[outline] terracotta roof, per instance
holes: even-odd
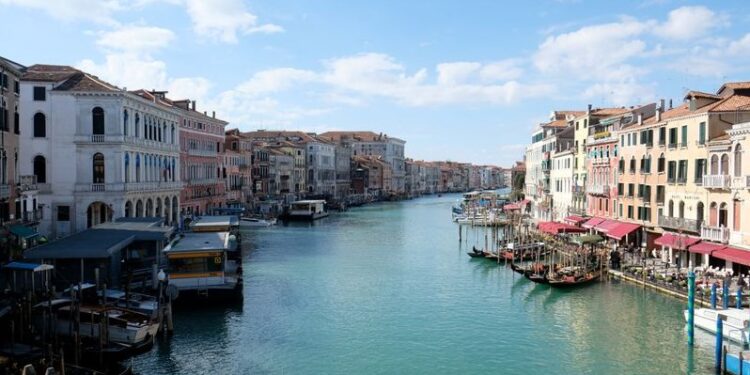
[[[678,117],[690,114],[689,106],[686,102],[685,104],[675,107],[666,111],[662,113],[660,121],[656,121],[657,117],[653,116],[644,121],[644,125],[648,125],[657,123],[662,122],[669,119]]]
[[[73,75],[77,73],[81,73],[80,71],[70,66],[48,65],[36,64],[38,65],[33,65],[27,68],[22,77],[23,80],[32,81],[36,81],[59,82],[65,80]]]
[[[564,119],[559,119],[548,123],[544,123],[540,125],[543,127],[560,128],[568,127],[568,121]]]
[[[309,134],[299,131],[277,131],[257,130],[259,131],[246,132],[242,133],[243,136],[255,140],[267,140],[274,141],[285,140],[294,143],[319,142],[320,140],[309,135]]]
[[[97,91],[112,92],[122,91],[117,87],[94,77],[82,72],[79,72],[74,74],[61,84],[54,88],[55,91],[64,91],[87,92]]]
[[[377,133],[370,131],[330,131],[319,134],[321,136],[330,139],[337,142],[345,138],[350,138],[357,141],[370,142],[386,141],[390,138],[399,139],[394,137],[390,137],[386,134],[382,133]]]
[[[623,114],[631,111],[631,109],[626,107],[627,108],[598,108],[592,109],[591,114],[597,116],[613,116]]]
[[[732,94],[735,90],[750,89],[750,81],[745,81],[743,82],[728,82],[723,84],[717,92],[717,95],[723,96],[727,96]]]
[[[688,99],[692,97],[699,97],[713,99],[721,99],[721,96],[716,95],[699,91],[694,90],[690,90],[685,96],[684,99]]]
[[[750,110],[750,95],[738,94],[733,95],[729,96],[718,102],[709,109],[710,112],[733,112],[739,110]]]

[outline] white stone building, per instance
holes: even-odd
[[[68,66],[34,65],[27,69],[21,81],[22,100],[19,169],[21,175],[34,175],[39,189],[38,202],[44,212],[39,228],[40,233],[54,238],[64,236],[119,217],[138,217],[153,216],[162,217],[170,224],[177,221],[181,185],[179,175],[179,113],[174,109],[153,102],[102,81],[95,77]]]
[[[565,151],[552,154],[552,161],[550,174],[552,202],[553,202],[552,220],[557,221],[562,221],[569,214],[572,203],[572,192],[574,168],[574,162],[575,156],[571,148]]]

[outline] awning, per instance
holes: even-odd
[[[506,211],[520,210],[520,206],[517,204],[513,203],[511,204],[507,204],[503,206],[503,210]]]
[[[696,244],[701,240],[697,238],[684,235],[679,235],[671,233],[666,233],[655,240],[655,244],[670,248],[682,250],[686,250],[690,246]]]
[[[607,232],[607,236],[616,240],[620,240],[627,235],[641,228],[641,226],[637,224],[629,223],[624,223],[620,222],[618,225],[611,229]]]
[[[593,217],[581,225],[584,228],[590,229],[599,224],[603,222],[605,219],[597,217]]]
[[[1,267],[4,269],[13,270],[23,270],[27,271],[38,272],[50,270],[54,269],[54,266],[46,264],[33,263],[21,262],[12,262]]]
[[[583,236],[578,236],[572,237],[572,242],[573,242],[580,245],[591,244],[601,242],[604,238],[599,235],[587,235]]]
[[[709,255],[714,251],[726,248],[725,245],[708,242],[703,241],[689,247],[688,250],[689,252],[694,253]]]
[[[714,251],[712,254],[714,257],[730,261],[734,263],[738,263],[746,266],[750,266],[750,251],[746,250],[739,249],[732,247],[727,247]]]
[[[11,233],[19,237],[26,239],[32,238],[39,235],[35,229],[22,225],[10,225],[9,229]]]
[[[604,221],[594,227],[593,229],[603,233],[607,233],[612,229],[619,225],[621,223],[620,222],[613,220],[604,220]]]
[[[572,224],[577,225],[581,224],[583,222],[588,221],[586,220],[588,219],[578,215],[569,215],[571,216],[567,216],[564,220],[565,221]]]
[[[584,232],[587,230],[575,226],[564,223],[554,222],[539,222],[538,229],[543,232],[551,234],[570,233],[577,233]]]

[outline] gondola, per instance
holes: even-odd
[[[479,250],[475,247],[473,247],[472,250],[472,252],[467,252],[468,255],[473,258],[484,258],[485,256],[485,252],[481,250]]]
[[[589,272],[582,276],[578,277],[574,276],[562,276],[561,278],[549,279],[548,281],[549,285],[553,287],[564,288],[571,288],[586,285],[598,280],[599,276],[599,273],[593,272]]]
[[[534,274],[525,275],[526,278],[535,283],[542,284],[549,284],[549,281],[547,277],[547,273],[539,274],[534,273]]]

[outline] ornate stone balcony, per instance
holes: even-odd
[[[670,217],[661,215],[658,220],[658,224],[663,228],[666,228],[676,230],[681,230],[687,232],[696,233],[700,233],[700,224],[697,220],[681,218]]]
[[[593,195],[597,195],[609,197],[610,193],[610,189],[609,185],[593,184],[586,186],[586,192],[589,194]]]
[[[727,175],[704,175],[702,180],[702,184],[704,188],[715,189],[728,189],[731,181],[731,177]]]
[[[21,192],[33,191],[38,190],[36,175],[23,175],[19,177],[18,186],[18,190]]]
[[[703,225],[701,228],[701,238],[706,240],[723,243],[725,244],[729,242],[730,232],[729,228],[725,227],[714,227]]]

